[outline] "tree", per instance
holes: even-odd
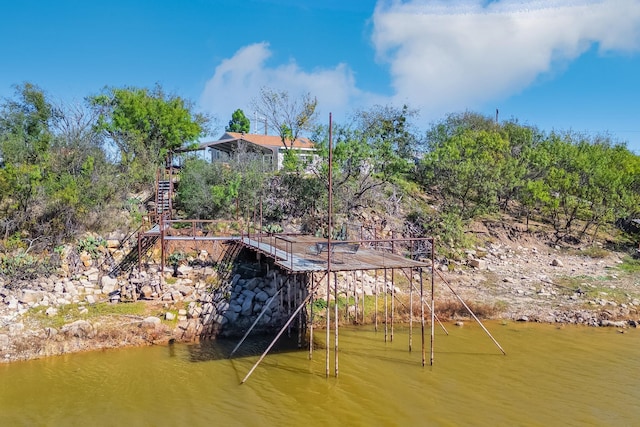
[[[5,100],[0,111],[0,150],[3,154],[4,162],[15,164],[38,164],[46,155],[54,135],[50,128],[56,114],[54,107],[47,99],[43,91],[38,87],[30,83],[25,83],[15,87],[15,98]]]
[[[0,202],[4,202],[0,207],[4,213],[2,221],[5,237],[34,223],[34,218],[43,193],[42,188],[50,146],[54,137],[51,127],[55,110],[41,89],[29,83],[16,86],[14,98],[5,100],[0,109],[0,147],[6,166],[0,170],[0,182],[6,191],[0,198]]]
[[[245,213],[255,209],[259,194],[262,190],[266,178],[263,172],[261,163],[240,147],[239,151],[232,156],[230,163],[208,163],[201,159],[193,158],[186,161],[182,169],[180,184],[178,188],[178,202],[188,217],[202,219],[230,218],[237,214],[236,208]]]
[[[135,183],[143,183],[152,179],[155,168],[162,164],[169,152],[187,143],[194,142],[203,134],[208,123],[208,117],[193,112],[191,104],[179,97],[166,95],[158,85],[153,90],[134,88],[108,88],[104,93],[90,98],[91,104],[99,114],[97,126],[117,148],[121,167],[133,176]]]
[[[542,177],[528,184],[536,190],[530,194],[542,213],[546,215],[555,228],[557,241],[565,239],[581,239],[593,227],[593,238],[602,224],[624,217],[633,212],[638,203],[638,194],[634,189],[638,168],[638,158],[621,145],[614,144],[607,138],[600,137],[590,138],[570,133],[562,135],[552,133],[549,138],[540,145],[540,150],[546,153],[538,157],[546,160],[546,171]]]
[[[305,132],[311,132],[315,126],[317,99],[308,93],[296,98],[290,97],[289,93],[285,91],[277,91],[264,87],[260,90],[260,97],[252,102],[254,109],[259,115],[264,116],[266,121],[272,128],[276,129],[282,141],[284,148],[288,151],[292,149],[294,141]]]
[[[19,232],[38,236],[40,243],[57,244],[89,225],[96,226],[94,219],[103,217],[94,214],[117,194],[118,184],[114,185],[114,173],[101,146],[102,141],[95,129],[95,116],[82,106],[55,105],[49,101],[45,93],[34,85],[27,83],[17,88],[15,97],[4,102],[0,111],[0,151],[5,152],[6,164],[0,171],[0,211],[3,215],[0,225],[4,237]]]
[[[232,115],[232,119],[230,120],[228,125],[225,129],[226,132],[250,133],[250,122],[241,109],[236,109]]]
[[[388,105],[384,106],[376,105],[368,110],[361,110],[356,113],[356,120],[358,124],[358,128],[370,139],[369,143],[377,146],[377,148],[382,148],[386,145],[392,152],[400,158],[408,160],[415,158],[419,143],[410,121],[417,116],[418,111],[410,108],[405,104],[401,109]]]
[[[394,184],[404,179],[413,164],[414,152],[418,139],[410,130],[408,119],[416,113],[405,106],[401,110],[388,106],[375,106],[369,110],[363,110],[356,113],[356,120],[349,126],[333,125],[333,183],[335,208],[338,213],[341,209],[348,215],[354,214],[359,209],[382,201],[380,191],[388,184]],[[328,127],[319,126],[313,136],[323,161],[317,164],[316,174],[322,182],[327,182],[328,172]]]
[[[454,127],[450,118],[435,126],[428,134],[428,144],[429,150],[422,159],[418,178],[425,188],[430,188],[439,196],[446,210],[455,211],[465,220],[480,214],[496,210],[498,206],[498,194],[502,187],[501,178],[508,167],[510,156],[508,140],[498,128],[474,125],[482,121],[474,120],[470,122],[473,126],[459,126],[458,116],[454,116]]]

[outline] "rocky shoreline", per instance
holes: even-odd
[[[211,284],[217,281],[218,272],[210,267],[195,268],[182,265],[173,278],[174,270],[161,272],[155,267],[134,274],[129,278],[112,279],[97,268],[89,267],[70,277],[46,277],[27,283],[8,283],[0,278],[0,362],[11,362],[80,351],[163,343],[173,340],[188,342],[220,335],[239,335],[256,321],[258,332],[272,332],[287,319],[304,294],[307,284],[283,284],[286,278],[273,269],[262,277],[243,277],[237,273],[213,289]],[[625,254],[609,252],[603,257],[594,258],[580,252],[550,247],[532,242],[496,242],[469,250],[459,259],[441,259],[435,264],[437,301],[446,304],[454,300],[452,293],[437,282],[446,280],[465,301],[492,308],[486,317],[516,321],[582,324],[592,326],[611,326],[621,329],[638,326],[640,305],[639,278],[619,269]],[[355,274],[341,274],[339,281],[340,292],[356,292],[360,297],[391,290],[391,282],[362,272]],[[101,304],[127,306],[121,300],[132,300],[140,297],[137,313],[94,313]],[[407,294],[406,284],[395,286],[396,295]],[[466,313],[455,312],[449,320],[463,320]],[[354,306],[349,310],[353,316],[359,309]],[[364,315],[358,322],[368,322]],[[321,291],[316,298],[324,298]]]

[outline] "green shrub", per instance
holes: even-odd
[[[57,266],[51,258],[38,258],[21,251],[14,255],[0,255],[0,275],[13,280],[32,280],[38,277],[50,275],[56,270]],[[13,286],[10,280],[6,286],[10,288]]]
[[[181,251],[176,251],[172,253],[171,253],[168,259],[169,265],[175,266],[179,265],[182,261],[186,259],[187,257],[185,253]]]
[[[106,241],[100,237],[89,236],[84,239],[80,240],[77,245],[78,252],[85,252],[89,254],[93,259],[97,258],[100,254],[100,248],[106,247]]]

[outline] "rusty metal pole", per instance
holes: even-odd
[[[302,311],[300,311],[298,315],[298,348],[302,348],[302,339],[303,321],[302,323],[303,318]],[[302,296],[302,288],[303,282],[304,281],[300,280],[296,292],[297,297],[297,301],[301,301],[303,299]]]
[[[435,315],[435,319],[437,323],[441,326],[441,328],[445,334],[445,335],[449,335],[447,330],[442,323],[437,315]],[[429,310],[431,310],[431,307],[428,302],[424,301],[422,302],[426,305]],[[418,291],[417,290],[417,287],[416,289],[414,285],[414,290]]]
[[[431,262],[431,334],[430,357],[430,365],[433,365],[434,355],[434,346],[435,324],[435,311],[434,288],[434,250],[435,252],[434,243],[432,240],[432,249],[431,253],[432,257]]]
[[[334,363],[335,377],[338,377],[338,344],[339,327],[338,306],[338,287],[337,272],[334,272],[334,281],[335,313],[334,312],[335,320],[335,329],[334,336],[335,340],[334,349],[335,362]]]
[[[391,268],[392,295],[391,293],[391,320],[390,337],[390,341],[393,342],[394,332],[394,324],[395,302],[395,270]]]
[[[374,324],[375,324],[374,328],[375,332],[378,332],[378,279],[378,271],[376,268],[374,275],[374,286],[375,298],[374,305],[375,303],[374,316]]]
[[[309,332],[310,330],[309,337],[309,359],[312,360],[313,350],[313,340],[314,314],[313,310],[315,286],[314,281],[314,273],[311,273],[311,285],[310,290],[311,294],[310,303],[310,313]]]
[[[410,272],[410,300],[409,304],[410,308],[409,313],[409,350],[411,353],[412,349],[412,338],[413,316],[413,273],[413,269],[411,269]]]
[[[388,332],[388,299],[387,278],[387,270],[385,267],[384,272],[384,309],[385,313],[384,322],[384,341],[387,342]]]
[[[426,360],[425,351],[425,339],[424,304],[424,299],[423,294],[424,296],[423,281],[423,271],[420,267],[420,295],[421,305],[420,303],[421,308],[420,312],[421,312],[421,343],[422,365],[424,368],[425,364],[425,358]]]
[[[138,240],[138,274],[141,270],[142,266],[141,258],[142,259],[142,253],[141,244],[142,234],[141,230],[138,234],[137,238]]]
[[[438,275],[454,295],[467,310],[481,327],[484,331],[491,339],[504,355],[506,355],[506,353],[497,341],[486,328],[471,309],[457,293],[453,289],[443,276],[438,271]]]
[[[309,299],[309,295],[304,301],[300,304],[296,310],[286,323],[281,329],[271,343],[263,353],[259,359],[253,366],[241,382],[241,384],[244,384],[264,358],[273,347],[278,340],[289,326],[296,316],[301,309],[302,309]]]
[[[290,316],[291,314],[291,308],[292,304],[291,297],[292,294],[291,289],[291,280],[287,280],[287,315]],[[287,330],[287,334],[289,338],[291,335],[291,329],[290,326]]]
[[[362,303],[362,317],[361,315],[362,320],[362,324],[366,323],[365,322],[365,298],[366,300],[364,285],[364,279],[361,275],[362,283],[362,288],[361,286],[362,292],[362,299],[361,297]]]
[[[161,277],[164,277],[165,257],[165,249],[164,228],[164,215],[161,215],[160,218],[159,225],[160,229],[161,251],[161,273],[162,271]]]
[[[327,282],[326,297],[326,341],[325,345],[326,361],[326,377],[329,378],[330,366],[330,362],[329,364],[330,356],[330,332],[331,328],[330,315],[331,314],[330,309],[330,281],[330,273],[328,273],[326,277]]]
[[[262,194],[260,197],[260,209],[259,214],[260,212],[259,221],[259,230],[258,234],[259,238],[258,240],[259,244],[262,242],[263,222],[262,224],[263,218],[263,203]]]
[[[329,378],[330,364],[330,331],[331,327],[330,316],[330,305],[331,265],[331,239],[332,217],[331,215],[333,199],[332,194],[332,115],[330,112],[329,117],[329,144],[328,185],[328,206],[327,223],[328,227],[327,248],[327,296],[326,319],[326,377]],[[337,308],[337,297],[334,303]],[[338,320],[336,311],[336,325]]]
[[[250,327],[245,333],[242,338],[234,348],[229,355],[228,358],[231,358],[240,347],[258,323],[259,321],[266,312],[270,305],[278,295],[282,289],[278,289],[274,296],[270,298],[264,306],[261,312]]]

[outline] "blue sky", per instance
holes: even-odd
[[[592,135],[607,133],[640,154],[640,0],[598,0],[493,1],[481,0],[438,1],[416,0],[185,0],[180,2],[156,0],[112,0],[108,2],[77,0],[25,0],[5,2],[0,11],[0,97],[13,96],[13,85],[27,81],[38,85],[59,102],[75,103],[107,86],[151,87],[159,82],[166,91],[194,101],[197,109],[211,113],[224,125],[238,107],[252,119],[251,102],[265,86],[294,95],[309,92],[319,99],[320,119],[327,121],[330,110],[336,122],[345,122],[354,109],[387,104],[399,106],[405,103],[421,111],[415,125],[423,129],[452,112],[469,110],[492,116],[498,107],[501,119],[514,118],[545,130],[572,130]]]

